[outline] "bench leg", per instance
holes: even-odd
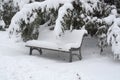
[[[78,56],[80,61],[82,58],[81,51],[81,47],[79,50],[79,55]]]
[[[40,47],[39,52],[41,56],[42,54],[42,49]]]
[[[31,46],[30,48],[30,55],[32,55],[32,52],[33,48]]]
[[[72,62],[72,52],[70,50],[69,61],[70,62]]]
[[[103,50],[102,46],[100,50],[100,56],[102,54]]]

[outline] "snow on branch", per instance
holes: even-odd
[[[54,29],[56,36],[60,36],[63,31],[62,30],[63,27],[61,22],[63,21],[63,16],[64,18],[65,14],[69,13],[66,11],[71,10],[73,10],[73,7],[71,3],[67,3],[65,4],[60,8],[58,13],[58,17],[56,21],[55,29]]]
[[[54,8],[54,9],[58,9],[59,5],[60,4],[64,4],[70,2],[72,2],[72,0],[56,0],[58,1],[54,0],[45,0],[47,1],[39,2],[35,2],[30,4],[26,4],[18,13],[17,12],[13,18],[12,17],[11,23],[9,27],[9,30],[10,34],[17,35],[15,34],[19,34],[15,32],[20,32],[21,30],[20,26],[22,23],[23,22],[26,24],[28,24],[34,21],[37,15],[37,11],[45,12],[44,11],[44,10],[49,11],[49,9]]]
[[[112,46],[112,50],[114,54],[120,54],[120,26],[119,28],[120,24],[119,21],[120,23],[120,18],[116,18],[115,20],[114,18],[114,23],[113,24],[109,29],[107,35],[107,40],[108,44],[111,44]]]

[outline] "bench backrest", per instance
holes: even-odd
[[[50,31],[46,30],[46,31],[40,33],[39,38],[38,42],[39,41],[43,41],[53,43],[62,47],[65,46],[67,47],[65,48],[69,47],[67,48],[72,47],[77,48],[81,46],[82,41],[84,34],[87,34],[87,31],[84,29],[80,29],[82,30],[75,30],[69,31],[71,30],[66,30],[64,34],[60,37],[59,38],[55,36],[57,35],[54,34],[54,31]]]
[[[79,43],[80,46],[84,35],[85,34],[87,34],[87,31],[85,30],[74,30],[72,31],[66,31],[65,33],[61,38],[62,41],[63,39],[63,42],[70,43]]]

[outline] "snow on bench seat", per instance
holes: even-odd
[[[64,45],[60,45],[56,43],[43,41],[33,40],[29,41],[25,44],[28,46],[31,46],[36,47],[50,49],[57,50],[66,51],[70,51],[71,48],[78,48],[79,47],[79,43],[68,43],[66,44],[60,43]]]

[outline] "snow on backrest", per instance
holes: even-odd
[[[64,46],[66,46],[67,49],[72,47],[76,48],[80,47],[83,37],[84,34],[87,34],[87,31],[83,29],[79,30],[71,30],[73,31],[69,30],[65,30],[64,34],[59,37],[56,37],[55,33],[53,32],[55,31],[51,31],[46,29],[42,31],[41,30],[39,37],[39,39],[37,40],[42,41],[48,42],[55,43],[60,47],[64,47],[65,48]]]
[[[63,41],[67,42],[68,43],[76,43],[81,44],[83,36],[85,35],[83,34],[87,34],[87,31],[85,30],[74,30],[71,32],[72,31],[67,31],[64,33],[66,34],[61,37]]]

